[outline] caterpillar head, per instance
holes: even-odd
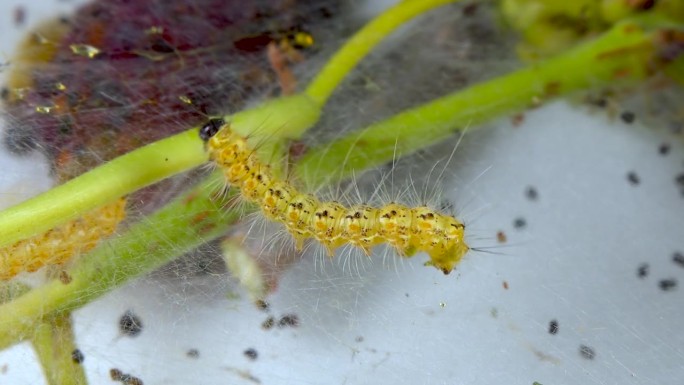
[[[445,274],[449,274],[460,261],[467,252],[469,248],[465,242],[465,225],[457,219],[453,217],[439,214],[437,217],[437,225],[434,227],[438,230],[433,233],[432,241],[427,251],[431,259],[427,264],[434,266],[439,269]]]
[[[445,275],[450,273],[468,251],[469,247],[461,240],[449,242],[444,248],[435,248],[428,253],[430,256],[431,260],[425,263],[424,265],[433,266],[442,271]]]
[[[205,142],[206,142],[218,132],[226,123],[224,119],[218,118],[213,118],[208,121],[200,128],[199,133],[200,138]]]

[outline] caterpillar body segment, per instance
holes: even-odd
[[[301,249],[306,239],[313,238],[322,244],[331,257],[337,248],[349,244],[359,248],[369,255],[374,246],[386,243],[393,247],[400,256],[410,257],[419,252],[425,252],[432,258],[428,263],[448,274],[461,259],[469,249],[464,240],[465,225],[454,217],[437,212],[426,206],[412,208],[396,203],[390,203],[378,208],[365,205],[345,206],[336,202],[322,202],[313,195],[298,191],[294,186],[276,177],[269,165],[259,161],[257,153],[250,148],[245,138],[232,131],[229,124],[220,119],[212,119],[200,129],[200,136],[205,141],[210,158],[223,172],[228,183],[239,189],[245,199],[259,206],[265,217],[273,221],[282,223],[294,239],[297,248]]]
[[[125,218],[125,206],[126,202],[123,198],[91,211],[77,219],[52,229],[42,234],[23,240],[4,248],[0,248],[0,280],[8,280],[23,272],[33,272],[47,265],[58,265],[66,263],[74,256],[88,252],[96,246],[100,240],[113,234],[119,223]]]

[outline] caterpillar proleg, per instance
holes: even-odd
[[[286,181],[275,176],[269,165],[261,162],[256,152],[250,148],[246,139],[231,130],[230,125],[221,119],[212,119],[200,129],[200,137],[205,141],[210,158],[222,171],[228,183],[241,191],[241,195],[247,200],[259,206],[265,217],[273,221],[281,223],[294,238],[297,249],[301,249],[306,239],[313,238],[322,244],[330,257],[338,247],[348,244],[360,248],[368,256],[374,246],[386,243],[393,247],[400,256],[410,257],[419,252],[425,252],[431,257],[428,263],[448,275],[469,249],[464,240],[465,225],[453,216],[445,215],[425,206],[412,208],[396,203],[390,203],[379,208],[365,205],[345,206],[336,202],[322,202],[311,194],[303,193]]]

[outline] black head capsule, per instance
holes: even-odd
[[[199,133],[201,139],[206,142],[218,132],[225,123],[224,119],[218,118],[212,118],[207,122],[200,128]]]

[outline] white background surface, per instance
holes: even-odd
[[[146,384],[366,384],[553,384],[672,384],[684,381],[684,335],[681,331],[684,297],[681,286],[666,292],[657,286],[660,279],[684,279],[684,269],[671,261],[673,252],[684,249],[684,198],[674,185],[674,176],[684,171],[684,148],[664,127],[642,127],[638,121],[631,125],[560,102],[526,114],[523,125],[515,128],[508,119],[468,133],[455,155],[450,196],[456,207],[464,212],[473,246],[496,246],[495,232],[502,230],[508,235],[507,247],[495,250],[501,254],[470,253],[456,271],[448,276],[422,266],[423,256],[400,262],[365,261],[360,272],[344,269],[339,259],[322,267],[307,257],[287,273],[272,298],[270,315],[298,314],[300,327],[262,330],[261,324],[269,315],[245,300],[226,299],[226,293],[237,290],[225,276],[184,280],[144,279],[119,290],[76,312],[76,332],[91,384],[110,384],[109,368],[117,368],[143,379]],[[21,345],[0,353],[0,384],[40,384],[43,379],[30,347]],[[144,320],[144,331],[135,339],[118,335],[118,318],[130,308]],[[13,6],[4,0],[1,11],[2,54],[8,51]],[[13,163],[3,167],[4,198],[11,200],[20,187],[5,176],[25,174]],[[46,7],[65,3],[46,1],[28,10],[28,22],[55,12]],[[592,347],[597,355],[591,361],[579,355],[580,344]],[[540,196],[535,202],[526,198],[524,189],[534,185]],[[650,264],[649,276],[639,280],[636,269],[643,263]],[[632,170],[641,177],[641,184],[632,186],[625,175]],[[258,350],[259,358],[252,362],[242,354],[248,347]],[[548,334],[549,321],[556,319],[560,327],[556,335]],[[657,153],[662,141],[673,147],[666,157]],[[512,222],[519,216],[527,221],[525,229],[515,229]],[[199,350],[199,358],[186,357],[190,348]]]

